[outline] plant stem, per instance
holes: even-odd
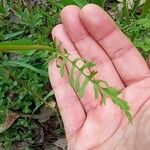
[[[0,45],[0,51],[5,51],[6,52],[10,51],[25,50],[36,50],[34,49],[39,50],[40,50],[44,49],[52,51],[53,49],[53,48],[49,46],[39,45]]]

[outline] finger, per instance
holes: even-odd
[[[75,45],[78,51],[82,58],[84,58],[88,60],[96,62],[96,66],[93,69],[97,71],[98,72],[96,78],[97,79],[104,80],[108,82],[108,84],[114,87],[116,87],[120,89],[124,88],[124,86],[120,78],[113,65],[111,61],[107,55],[103,50],[97,43],[89,34],[85,29],[82,24],[79,17],[80,11],[80,9],[76,6],[72,6],[74,5],[66,7],[62,10],[61,16],[62,20],[65,30]]]
[[[96,5],[92,4],[91,4],[84,6],[80,14],[80,17],[85,27],[88,31],[96,40],[103,48],[112,60],[119,74],[126,85],[128,85],[138,81],[142,79],[149,74],[149,69],[146,63],[141,55],[124,34],[122,33],[114,22],[106,12]]]
[[[63,50],[61,49],[66,49],[69,55],[69,59],[74,60],[77,58],[80,58],[80,56],[76,50],[76,49],[73,44],[69,37],[68,36],[65,32],[63,25],[58,25],[53,29],[52,34],[53,38],[58,39],[56,40],[61,41],[62,44],[61,45],[60,49]],[[80,98],[85,111],[87,113],[91,110],[96,108],[99,104],[100,106],[101,97],[99,97],[99,100],[95,100],[93,88],[93,85],[90,83],[89,83],[86,88],[85,93],[83,98]],[[76,77],[78,73],[78,71],[76,72],[75,70],[74,75],[74,77]],[[67,67],[69,71],[70,69],[70,64],[67,64]],[[82,78],[81,76],[81,80],[80,82],[82,83],[84,79],[84,77]],[[83,65],[82,63],[78,64],[79,67]]]
[[[64,123],[66,134],[68,138],[78,130],[80,129],[83,124],[85,120],[85,114],[82,106],[76,94],[67,81],[67,74],[65,71],[65,76],[63,77],[60,76],[59,68],[56,66],[56,62],[55,61],[49,63],[49,75],[52,86],[54,90],[58,106],[59,106],[60,112]]]

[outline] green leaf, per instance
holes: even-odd
[[[76,4],[72,1],[74,0],[63,0],[61,1],[64,7],[65,6],[73,4]]]
[[[145,28],[148,29],[150,28],[150,19],[148,18],[142,18],[144,19],[139,19],[137,22],[138,25],[140,25]]]
[[[0,52],[2,49],[7,50],[7,48],[12,49],[14,48],[12,47],[18,46],[18,49],[12,52],[15,52],[17,54],[21,54],[30,56],[31,55],[35,52],[35,49],[25,50],[24,51],[22,47],[24,46],[28,46],[33,44],[30,40],[24,39],[20,39],[22,40],[16,40],[8,41],[0,43]],[[8,37],[9,36],[14,36],[12,35],[5,35],[7,39]]]
[[[102,7],[104,7],[105,1],[106,0],[91,0],[88,2],[96,4]]]
[[[70,85],[74,88],[74,72],[75,66],[72,66],[69,73],[69,81]]]
[[[120,92],[118,89],[111,87],[107,87],[109,88],[104,88],[106,92],[107,91],[110,95],[117,96],[121,93]]]
[[[107,87],[109,88],[102,88],[104,95],[105,96],[110,97],[113,103],[119,106],[122,111],[124,112],[127,117],[130,123],[132,120],[132,116],[130,112],[130,108],[127,102],[127,101],[124,100],[119,98],[118,95],[120,93],[119,90],[116,89],[111,87]]]
[[[94,81],[93,87],[94,91],[96,100],[97,99],[99,94],[99,89],[100,91],[99,86],[99,81],[95,80]]]
[[[130,108],[127,102],[127,101],[121,99],[117,97],[112,97],[111,95],[111,98],[114,104],[118,105],[123,112],[124,112],[127,117],[130,123],[132,120],[132,116],[130,112]]]
[[[12,51],[16,53],[27,55],[32,55],[35,51],[36,50],[49,50],[51,51],[55,48],[48,46],[35,44],[30,41],[31,40],[22,39],[21,40],[17,40],[4,42],[0,43],[0,51],[4,51],[9,52],[9,51],[13,52]]]
[[[143,18],[147,16],[147,15],[150,11],[150,0],[146,0],[146,1],[143,7],[142,12],[140,17]]]
[[[102,102],[105,106],[106,105],[106,101],[107,95],[106,96],[103,92],[102,97]]]
[[[65,6],[73,4],[79,5],[77,6],[82,7],[88,3],[86,0],[62,0],[62,4]]]
[[[6,110],[7,110],[6,106],[2,105],[0,105],[0,124],[4,123],[6,116]]]
[[[60,73],[63,78],[64,75],[65,65],[61,65],[60,68]]]
[[[105,81],[97,80],[93,79],[93,78],[97,73],[96,71],[92,71],[89,75],[85,73],[84,74],[84,69],[89,69],[94,66],[95,66],[95,63],[90,62],[86,60],[79,58],[78,58],[73,61],[71,60],[67,57],[68,61],[72,65],[70,70],[69,73],[69,80],[70,84],[76,91],[80,97],[83,97],[85,93],[86,88],[89,82],[90,82],[93,84],[93,88],[95,93],[95,98],[99,98],[98,97],[99,92],[101,92],[103,98],[102,100],[103,104],[106,104],[106,98],[110,98],[114,104],[119,106],[119,107],[125,114],[130,122],[132,121],[132,116],[130,112],[130,108],[128,104],[125,100],[120,99],[118,96],[120,93],[120,91],[119,90],[108,86],[108,85]],[[77,65],[78,60],[79,61],[81,61],[84,63],[80,69]],[[74,73],[75,68],[78,72],[78,74],[76,78],[75,80]],[[83,83],[80,83],[80,79],[82,75],[84,78],[84,79]]]
[[[25,45],[29,45],[33,44],[30,40],[24,39],[20,39],[22,40],[16,40],[8,41],[0,43],[0,46],[4,46],[11,45],[9,46],[17,45],[21,45],[19,46]]]
[[[134,7],[133,5],[132,12],[133,14],[137,11],[140,4],[141,0],[135,0],[134,3]]]
[[[67,57],[64,57],[60,66],[60,72],[61,76],[65,76],[64,75],[65,66],[67,62]]]
[[[4,35],[3,36],[2,38],[5,40],[7,40],[11,38],[13,38],[17,36],[22,34],[23,33],[25,32],[23,31],[20,31],[16,32]]]
[[[90,68],[95,66],[95,63],[84,60],[83,61],[85,64],[80,68],[82,71],[87,68],[89,69]]]
[[[82,97],[84,96],[85,90],[86,87],[89,81],[89,78],[86,78],[81,86],[81,87],[79,91],[79,96]]]
[[[0,14],[2,15],[6,15],[6,13],[7,9],[5,8],[2,0],[0,2]]]
[[[83,75],[81,74],[83,73],[79,72],[77,77],[75,81],[75,89],[78,93],[80,89],[80,77]]]
[[[91,79],[97,74],[97,71],[92,71],[89,76],[90,80]]]
[[[82,7],[88,3],[86,0],[74,0],[72,1],[80,7]]]
[[[45,102],[49,97],[50,97],[54,95],[54,90],[51,90],[46,96],[44,99]]]
[[[17,67],[22,67],[27,68],[33,71],[42,75],[43,76],[48,77],[48,73],[47,72],[40,69],[38,69],[29,64],[28,64],[24,62],[10,61],[6,61],[8,62],[2,62],[4,63],[0,64],[0,67],[12,66]]]
[[[146,37],[148,38],[145,38],[145,44],[149,46],[149,51],[150,49],[150,38]]]
[[[74,71],[76,67],[77,69],[76,63],[81,60],[83,59],[80,58],[75,59],[72,63],[71,61],[72,65],[72,66],[69,73],[69,81],[70,85],[74,88]]]

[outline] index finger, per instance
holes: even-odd
[[[121,31],[114,22],[108,14],[102,9],[96,5],[92,4],[89,4],[82,8],[80,16],[81,20],[85,27],[88,31],[105,51],[108,54],[112,61],[118,73],[122,79],[123,82],[127,85],[131,84],[143,79],[144,78],[148,75],[150,74],[150,71],[147,64],[140,53],[139,52],[129,40]]]

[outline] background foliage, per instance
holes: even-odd
[[[44,149],[46,142],[52,143],[58,139],[58,138],[63,136],[63,127],[57,112],[54,113],[51,109],[47,109],[46,105],[41,100],[41,99],[47,102],[53,107],[55,107],[53,92],[49,83],[47,71],[47,64],[50,59],[49,52],[47,51],[33,51],[21,52],[18,51],[18,54],[4,53],[0,53],[0,132],[0,143],[2,143],[4,149],[15,149],[19,142],[21,143],[22,149],[30,150],[37,148]],[[52,0],[0,0],[0,42],[2,42],[20,39],[26,39],[35,43],[49,45],[52,41],[50,33],[53,27],[60,22],[59,15],[60,10],[65,6],[69,4],[76,4],[81,7],[90,2],[95,3],[105,8],[119,25],[124,32],[133,42],[146,59],[150,50],[150,15],[149,10],[145,7],[149,4],[148,0],[146,6],[138,6],[139,0],[136,0],[136,4],[129,10],[126,4],[126,0],[124,1],[122,10],[118,9],[116,1],[92,0],[64,0],[60,1]],[[18,116],[14,115],[12,122],[6,122],[6,120],[14,111]],[[40,139],[37,140],[34,135]],[[7,129],[8,123],[10,127]],[[49,131],[49,135],[47,135],[47,131]]]

